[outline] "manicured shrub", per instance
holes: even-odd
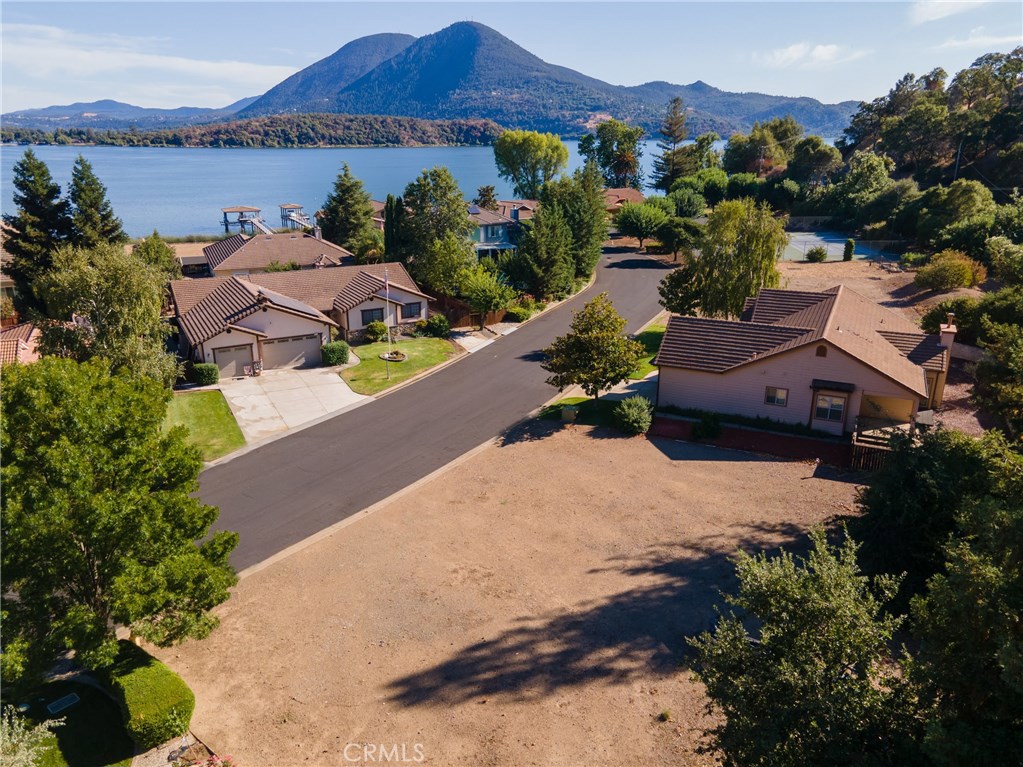
[[[821,263],[827,260],[828,254],[826,247],[822,246],[815,246],[806,251],[806,261],[813,263]]]
[[[336,366],[346,364],[349,359],[349,346],[346,342],[338,340],[326,344],[321,347],[321,352],[323,363],[328,366]]]
[[[691,434],[693,440],[698,441],[706,439],[711,440],[715,439],[721,435],[721,420],[718,414],[714,413],[703,413],[700,418],[700,422],[693,426]]]
[[[986,269],[980,264],[958,251],[946,250],[934,256],[929,263],[918,271],[913,282],[920,288],[936,291],[948,291],[956,288],[973,286],[986,280]]]
[[[181,678],[158,660],[130,642],[122,641],[117,660],[108,672],[110,686],[120,706],[127,731],[141,751],[151,749],[187,732],[195,703],[194,694]]]
[[[846,240],[843,251],[843,261],[849,261],[853,260],[855,249],[855,241],[852,237]]]
[[[614,408],[613,415],[615,422],[620,429],[628,434],[636,435],[646,433],[650,428],[652,421],[653,406],[649,399],[637,395],[622,400]]]
[[[523,322],[529,319],[532,313],[529,309],[524,306],[518,305],[513,305],[506,310],[504,317],[504,321],[509,322]]]
[[[388,334],[388,329],[384,322],[380,321],[373,321],[368,324],[365,329],[365,337],[371,342],[378,342],[385,339]]]
[[[202,386],[213,385],[219,382],[219,367],[214,363],[197,363],[192,366],[190,376],[190,380],[194,383]]]
[[[450,336],[451,330],[450,323],[445,315],[441,314],[435,314],[426,321],[426,329],[429,335],[438,338],[446,338]]]

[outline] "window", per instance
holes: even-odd
[[[498,226],[486,226],[486,236],[488,240],[497,240],[501,239],[502,233],[502,227]]]
[[[772,387],[766,387],[765,403],[770,405],[787,406],[788,390],[789,389]]]
[[[816,400],[815,415],[815,419],[822,420],[839,422],[843,421],[846,397],[826,395],[818,395]]]
[[[362,319],[362,325],[367,325],[372,322],[377,321],[383,321],[384,316],[383,312],[383,308],[375,308],[371,309],[363,309],[361,313]]]
[[[421,313],[421,302],[404,304],[401,309],[401,318],[404,319],[418,318]]]
[[[827,347],[824,345],[819,345],[816,349],[816,357],[827,357]]]

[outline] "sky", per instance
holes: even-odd
[[[299,2],[248,0],[233,2],[4,2],[2,6],[2,84],[0,112],[111,98],[144,107],[223,107],[243,97],[255,96],[358,37],[387,31],[423,36],[462,20],[485,23],[542,59],[615,84],[634,85],[659,79],[684,85],[700,80],[724,90],[813,97],[829,104],[844,100],[869,101],[886,93],[907,71],[920,75],[942,66],[951,76],[983,54],[1023,46],[1023,3],[993,0],[897,2],[862,0],[855,2],[730,2],[646,2],[583,0],[436,2]]]

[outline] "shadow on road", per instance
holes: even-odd
[[[669,271],[676,266],[668,264],[652,259],[644,257],[637,257],[615,261],[604,264],[604,268],[611,269],[619,269],[636,270],[640,269],[660,271]]]
[[[514,626],[491,638],[455,650],[450,658],[428,669],[393,680],[389,685],[389,700],[405,706],[450,705],[475,699],[507,696],[516,700],[538,699],[566,688],[598,681],[610,684],[622,684],[640,678],[673,673],[687,658],[685,638],[713,628],[715,617],[714,605],[722,603],[719,590],[733,590],[735,585],[733,557],[740,548],[753,553],[765,547],[774,552],[779,546],[798,551],[805,549],[805,532],[794,526],[748,526],[685,544],[665,543],[632,557],[614,557],[586,574],[596,578],[614,577],[615,572],[636,580],[634,587],[565,608],[517,618]]]

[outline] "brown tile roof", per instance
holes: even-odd
[[[605,204],[608,210],[616,209],[626,202],[639,204],[644,202],[645,197],[641,191],[631,188],[610,188],[604,190]]]
[[[672,317],[654,364],[715,372],[721,372],[811,343],[826,341],[906,388],[925,397],[927,390],[923,369],[947,370],[949,352],[938,344],[938,337],[922,334],[912,322],[843,286],[839,286],[820,292],[762,290],[755,299],[747,300],[740,321],[724,321],[705,318]]]
[[[499,213],[481,208],[475,205],[469,205],[469,219],[479,226],[490,225],[505,225],[514,223],[511,219]]]
[[[212,338],[268,304],[280,309],[334,325],[333,320],[311,306],[267,288],[256,285],[240,277],[223,277],[191,280],[176,280],[171,282],[171,290],[176,302],[179,326],[193,346]],[[201,288],[196,288],[190,283],[201,283]]]
[[[339,311],[348,311],[380,291],[385,290],[386,286],[383,280],[364,272],[360,272],[344,286],[334,299],[333,308]]]
[[[38,328],[32,323],[24,322],[0,330],[0,364],[33,362],[38,358],[37,346],[39,334]]]
[[[335,307],[335,300],[358,275],[364,273],[374,277],[382,284],[386,276],[392,285],[429,299],[419,288],[401,263],[343,266],[324,269],[254,274],[247,277],[250,281],[293,297],[323,312],[328,312]]]
[[[305,234],[259,234],[247,239],[240,234],[206,247],[203,251],[211,270],[251,270],[263,269],[274,262],[285,264],[292,262],[298,263],[301,267],[309,267],[321,264],[336,265],[354,257],[349,251],[324,240]]]

